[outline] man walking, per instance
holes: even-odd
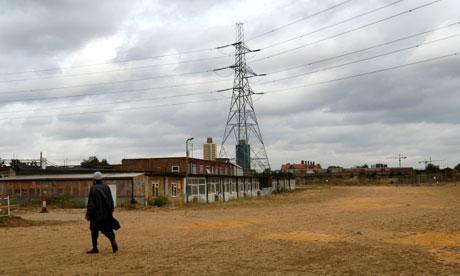
[[[112,195],[109,187],[102,182],[102,174],[99,172],[94,172],[94,184],[91,188],[89,194],[87,207],[86,218],[90,223],[92,243],[93,248],[86,253],[91,254],[99,253],[97,246],[98,235],[100,230],[110,241],[112,246],[113,253],[118,252],[118,247],[113,229],[118,230],[120,227],[119,223],[113,217],[114,205]]]

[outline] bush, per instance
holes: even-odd
[[[161,207],[167,205],[169,202],[169,198],[167,196],[163,196],[161,195],[156,198],[148,201],[149,205],[158,206],[156,207]]]
[[[77,200],[73,198],[68,194],[64,194],[64,195],[57,197],[49,201],[51,202],[48,203],[53,204],[60,208],[79,208],[83,207],[80,201]]]
[[[275,194],[279,194],[282,193],[289,192],[289,190],[287,188],[283,187],[279,187],[271,193]]]

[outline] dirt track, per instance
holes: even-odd
[[[50,214],[18,213],[21,217],[31,220],[48,220],[65,222],[28,227],[0,228],[0,275],[49,274],[81,275],[106,274],[245,274],[364,274],[412,275],[417,274],[448,275],[460,275],[460,186],[443,186],[439,187],[330,187],[302,189],[297,192],[264,199],[205,206],[196,206],[185,209],[167,210],[153,209],[115,212],[123,228],[116,234],[121,249],[116,255],[111,253],[109,244],[105,237],[100,237],[100,255],[88,255],[83,252],[91,246],[87,222],[83,221],[83,210],[52,210]]]

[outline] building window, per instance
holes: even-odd
[[[208,186],[208,193],[215,193],[216,189],[216,184],[214,183],[210,183]]]
[[[153,183],[152,186],[152,197],[158,197],[159,193],[159,184],[157,183]]]
[[[196,164],[191,164],[191,173],[193,174],[197,174],[197,168]]]
[[[180,171],[180,167],[176,165],[172,165],[174,166],[171,166],[171,172],[175,173],[179,173]]]
[[[199,174],[204,174],[204,165],[199,165]]]
[[[190,184],[188,184],[191,190],[191,195],[201,195],[205,194],[205,192],[206,186],[205,188],[206,182],[204,178],[189,178],[188,183]]]
[[[172,183],[172,188],[171,193],[172,191],[172,196],[175,197],[177,196],[177,185],[176,183]]]

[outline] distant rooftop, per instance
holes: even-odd
[[[75,179],[82,180],[89,180],[94,178],[94,174],[65,174],[33,175],[27,175],[15,176],[0,178],[0,181],[10,181],[31,180],[77,180]],[[131,178],[143,175],[143,173],[103,173],[103,179],[114,179],[127,178]]]

